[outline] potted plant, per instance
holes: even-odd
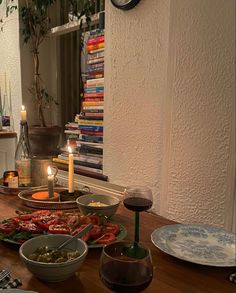
[[[50,95],[48,93],[43,84],[43,81],[40,74],[40,68],[39,49],[47,34],[50,28],[50,24],[49,9],[56,0],[24,0],[20,8],[20,13],[22,24],[22,32],[23,42],[29,45],[32,55],[34,67],[34,80],[30,91],[37,104],[37,115],[38,121],[37,125],[29,126],[29,138],[32,154],[38,156],[50,156],[57,155],[59,150],[58,145],[61,129],[59,126],[50,126],[46,125],[44,109],[49,106],[51,102],[58,104],[56,100]]]

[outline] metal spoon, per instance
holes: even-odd
[[[70,238],[64,242],[58,247],[57,246],[57,250],[59,250],[66,246],[67,245],[72,241],[77,238],[80,238],[81,237],[88,232],[93,228],[93,224],[89,223],[91,224],[89,224],[76,234],[71,238]]]

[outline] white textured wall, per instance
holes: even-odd
[[[131,184],[142,184],[150,186],[154,192],[156,209],[159,210],[159,200],[162,157],[162,133],[161,129],[162,119],[162,99],[165,95],[167,72],[169,12],[169,1],[144,0],[134,9],[126,12],[116,9],[107,2],[106,11],[106,25],[105,88],[106,95],[105,104],[104,164],[104,173],[108,175],[110,181],[124,186]]]
[[[228,201],[230,197],[231,187],[234,181],[233,175],[234,169],[232,164],[236,160],[231,154],[233,147],[233,133],[235,126],[233,118],[235,111],[235,77],[234,73],[235,43],[234,33],[235,29],[234,21],[235,15],[234,1],[228,0],[224,1],[218,0],[174,0],[171,9],[169,70],[168,97],[170,107],[168,117],[171,121],[169,132],[168,159],[163,162],[169,167],[165,175],[168,181],[163,192],[167,195],[167,202],[163,213],[173,219],[183,222],[197,222],[212,223],[222,227],[225,223],[225,215],[230,212]]]
[[[234,47],[235,13],[234,0],[207,0],[142,0],[135,9],[126,12],[120,11],[111,6],[110,1],[106,1],[106,49],[105,84],[106,88],[105,109],[105,172],[112,182],[123,185],[134,184],[147,184],[153,189],[155,200],[155,210],[167,217],[182,222],[194,222],[214,224],[228,228],[227,217],[232,211],[232,202],[234,183],[235,146],[234,142],[235,122]]]
[[[11,82],[11,92],[12,100],[13,116],[15,129],[18,133],[19,129],[19,124],[21,104],[22,97],[21,94],[21,85],[20,62],[19,37],[19,22],[18,11],[16,11],[7,18],[3,17],[3,25],[0,25],[2,27],[2,31],[0,31],[0,86],[3,94],[5,90],[5,72],[7,79],[7,92],[9,96],[9,79]],[[1,17],[5,15],[5,8],[3,4],[0,7],[0,13]],[[16,4],[19,1],[15,1]]]

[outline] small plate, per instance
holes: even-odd
[[[151,239],[154,245],[164,252],[177,258],[194,263],[211,266],[222,267],[231,267],[236,266],[235,250],[236,244],[236,235],[229,233],[222,229],[207,225],[190,225],[177,224],[173,225],[167,225],[153,231],[151,235]]]

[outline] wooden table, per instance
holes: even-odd
[[[225,293],[236,292],[236,285],[228,281],[229,274],[235,271],[235,268],[218,268],[199,265],[186,262],[170,256],[162,252],[151,243],[150,236],[153,230],[164,225],[173,224],[173,222],[158,216],[147,213],[142,213],[141,218],[140,236],[141,242],[150,248],[152,253],[154,269],[154,277],[152,283],[145,291],[150,293],[167,292],[186,292],[190,293],[201,292],[223,292]],[[66,281],[58,283],[47,283],[39,280],[32,275],[26,268],[22,262],[18,254],[19,247],[3,242],[0,242],[0,268],[9,268],[11,272],[12,277],[21,277],[23,284],[22,289],[29,290],[34,290],[40,293],[67,292],[72,293],[76,292],[85,293],[101,293],[110,292],[100,281],[98,272],[101,249],[90,249],[86,259],[78,275],[75,275]],[[15,216],[15,209],[24,210],[28,208],[23,206],[17,196],[0,194],[0,221],[5,218]],[[128,233],[128,238],[133,239],[133,213],[121,206],[118,211],[113,220],[126,226]]]

